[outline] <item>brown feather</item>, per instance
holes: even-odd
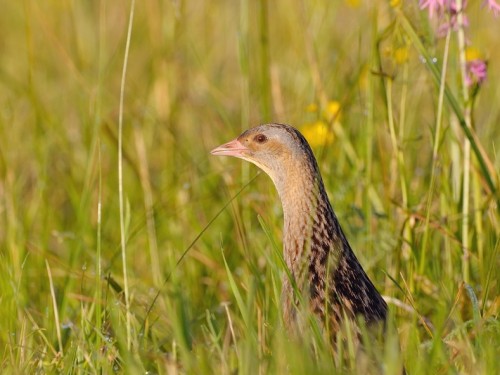
[[[292,278],[285,276],[283,282],[283,306],[285,322],[289,325],[293,325],[297,317],[298,300],[291,285],[295,283],[300,291],[308,297],[309,308],[335,333],[341,325],[343,317],[347,316],[354,321],[360,315],[367,324],[385,321],[387,314],[387,305],[366,274],[352,250],[343,232],[327,196],[315,157],[305,138],[295,129],[287,125],[277,124],[266,124],[246,131],[235,140],[212,151],[213,154],[235,156],[251,162],[263,169],[272,179],[278,191],[284,211],[284,231],[283,236],[284,258]]]

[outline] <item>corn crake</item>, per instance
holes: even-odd
[[[283,241],[283,254],[289,273],[283,279],[282,299],[284,320],[288,328],[296,329],[299,321],[299,299],[295,290],[299,290],[308,307],[318,318],[323,327],[327,327],[332,337],[337,334],[346,318],[355,326],[360,317],[368,326],[384,326],[387,318],[387,305],[359,263],[344,234],[327,196],[317,162],[309,145],[300,132],[291,126],[280,124],[266,124],[247,130],[235,139],[212,150],[212,155],[231,156],[243,159],[256,165],[269,175],[277,190],[282,203],[284,218]]]

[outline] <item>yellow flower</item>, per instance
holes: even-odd
[[[401,1],[402,0],[391,0],[390,2],[390,6],[394,8],[398,7],[400,5]]]
[[[304,136],[312,147],[315,147],[330,144],[334,141],[334,135],[328,124],[323,121],[318,121],[311,123],[305,124],[301,129]]]
[[[358,80],[358,84],[361,90],[362,89],[366,89],[368,84],[368,79],[371,75],[371,72],[368,65],[365,65],[362,69],[359,75]]]
[[[346,0],[346,3],[353,8],[355,8],[359,7],[360,3],[360,0]]]
[[[330,122],[333,120],[336,122],[340,120],[341,111],[340,110],[340,103],[336,101],[329,101],[326,106],[326,107],[323,112],[323,115],[326,121]]]
[[[408,57],[409,53],[408,47],[404,46],[406,47],[400,47],[395,49],[394,52],[394,59],[397,64],[403,64],[408,61]]]
[[[479,50],[473,47],[468,47],[465,52],[466,56],[466,61],[470,61],[482,59],[482,55]]]

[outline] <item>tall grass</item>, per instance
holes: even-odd
[[[280,306],[281,279],[285,271],[281,253],[282,211],[271,181],[252,166],[208,156],[208,150],[238,135],[244,128],[271,120],[299,126],[324,119],[328,102],[340,102],[341,115],[327,123],[335,140],[315,148],[329,196],[358,258],[390,305],[402,350],[401,356],[389,346],[380,349],[380,362],[390,374],[402,359],[410,374],[449,373],[499,373],[498,354],[500,350],[499,297],[500,232],[498,175],[500,47],[495,18],[472,0],[467,9],[470,25],[462,42],[453,34],[440,39],[426,13],[418,9],[418,1],[208,2],[143,1],[135,3],[131,29],[131,2],[51,2],[42,4],[28,0],[3,4],[0,20],[0,251],[0,365],[1,373],[260,373],[370,373],[349,344],[334,354],[312,323],[297,341],[282,329]],[[463,53],[468,43],[482,52],[489,62],[487,82],[476,92],[463,91]],[[470,143],[470,161],[464,145]],[[125,54],[130,29],[129,52]]]

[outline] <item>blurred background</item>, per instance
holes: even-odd
[[[119,106],[131,2],[53,0],[45,2],[27,0],[4,2],[0,18],[0,317],[1,369],[47,370],[77,368],[86,371],[104,366],[118,371],[122,363],[156,373],[183,371],[232,371],[259,363],[259,370],[280,372],[279,351],[269,340],[278,320],[282,210],[271,181],[254,167],[233,159],[211,157],[208,151],[250,127],[267,122],[284,122],[303,130],[317,155],[329,196],[356,254],[379,290],[391,299],[404,350],[429,353],[430,361],[410,364],[415,371],[493,369],[495,352],[499,347],[499,323],[491,323],[485,336],[470,330],[470,322],[498,316],[499,217],[498,196],[485,181],[489,178],[498,186],[500,126],[500,58],[499,19],[479,1],[467,2],[466,59],[487,60],[487,80],[469,90],[469,101],[463,100],[458,36],[438,37],[439,19],[420,9],[418,1],[176,1],[148,0],[135,3],[125,81],[123,116],[123,183],[127,273],[132,324],[132,345],[139,353],[126,351],[124,289],[120,227],[118,170]],[[469,108],[478,143],[490,163],[489,175],[472,155],[468,217],[464,218],[464,133],[446,97],[440,105],[439,91],[426,59],[405,26],[406,20],[439,70],[447,53],[447,85],[465,114]],[[442,109],[442,124],[437,128],[436,115]],[[240,292],[247,310],[236,303]],[[445,345],[435,337],[450,338]],[[437,141],[437,159],[432,155]]]

